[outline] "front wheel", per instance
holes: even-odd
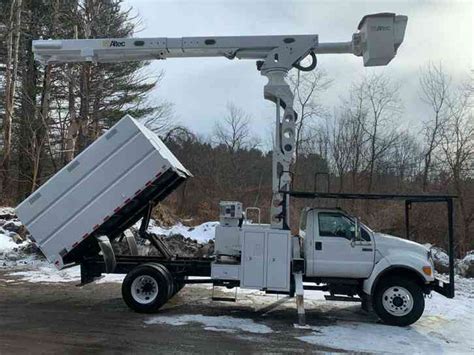
[[[422,288],[415,282],[409,279],[397,277],[393,277],[381,281],[374,294],[373,305],[376,314],[387,324],[399,326],[407,326],[417,321],[423,313],[425,305],[424,297]]]

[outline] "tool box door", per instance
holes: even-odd
[[[264,279],[265,243],[265,232],[243,231],[243,243],[242,266],[243,274],[242,283],[242,287],[262,289],[264,286],[265,277]]]

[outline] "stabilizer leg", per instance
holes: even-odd
[[[295,286],[296,300],[297,309],[298,317],[298,325],[301,326],[306,326],[305,317],[304,298],[304,294],[302,273],[298,272],[299,273],[294,273]]]

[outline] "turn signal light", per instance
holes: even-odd
[[[422,269],[425,275],[430,276],[432,275],[432,270],[431,266],[423,266]]]

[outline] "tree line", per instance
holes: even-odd
[[[308,73],[291,73],[288,79],[293,89],[298,116],[296,136],[296,155],[292,166],[294,190],[311,191],[424,194],[450,194],[457,195],[455,221],[457,251],[461,254],[473,249],[474,217],[474,122],[472,108],[473,94],[471,76],[462,85],[455,84],[441,64],[428,63],[419,71],[419,125],[414,125],[408,130],[399,127],[405,113],[400,95],[402,86],[385,74],[368,75],[353,83],[350,90],[337,107],[323,107],[321,98],[332,81],[324,71],[318,70]],[[170,205],[179,215],[191,217],[199,222],[217,218],[219,200],[236,199],[248,206],[256,206],[262,209],[261,218],[267,222],[271,198],[271,150],[265,149],[257,137],[252,135],[251,119],[242,109],[230,104],[222,119],[217,123],[210,137],[197,136],[188,130],[181,129],[166,137],[167,143],[179,158],[195,175],[174,197]],[[292,225],[296,232],[301,208],[309,205],[342,207],[359,216],[375,229],[404,236],[404,205],[391,202],[356,202],[320,200],[293,200],[291,212]],[[447,214],[445,205],[424,203],[422,207],[413,205],[410,239],[446,246],[447,238]]]
[[[247,206],[260,207],[262,222],[267,222],[271,198],[271,147],[262,144],[262,138],[252,134],[251,118],[242,108],[230,103],[211,134],[204,136],[176,123],[171,103],[151,101],[148,94],[160,85],[164,73],[152,74],[147,71],[147,62],[103,64],[62,64],[42,66],[35,62],[30,41],[40,38],[95,38],[132,36],[140,27],[140,20],[118,0],[4,0],[0,5],[0,203],[14,205],[30,194],[124,115],[129,113],[157,132],[194,176],[163,204],[167,211],[195,223],[217,219],[219,200],[240,200]],[[420,69],[418,90],[419,96],[418,125],[402,130],[399,123],[406,114],[400,94],[403,86],[386,74],[366,75],[355,82],[335,107],[324,107],[322,98],[332,83],[332,78],[320,69],[310,72],[292,71],[288,78],[295,96],[295,107],[298,114],[296,137],[296,153],[293,165],[294,189],[342,192],[449,193],[456,194],[456,241],[459,254],[473,249],[474,217],[474,121],[472,113],[473,93],[472,77],[467,72],[465,83],[455,83],[441,64],[428,63]],[[291,211],[292,226],[297,229],[300,208],[309,205],[337,206],[348,209],[375,228],[403,236],[403,206],[386,202],[303,201],[293,199]],[[445,246],[446,237],[446,211],[440,207],[428,205],[413,210],[414,227],[409,238]]]

